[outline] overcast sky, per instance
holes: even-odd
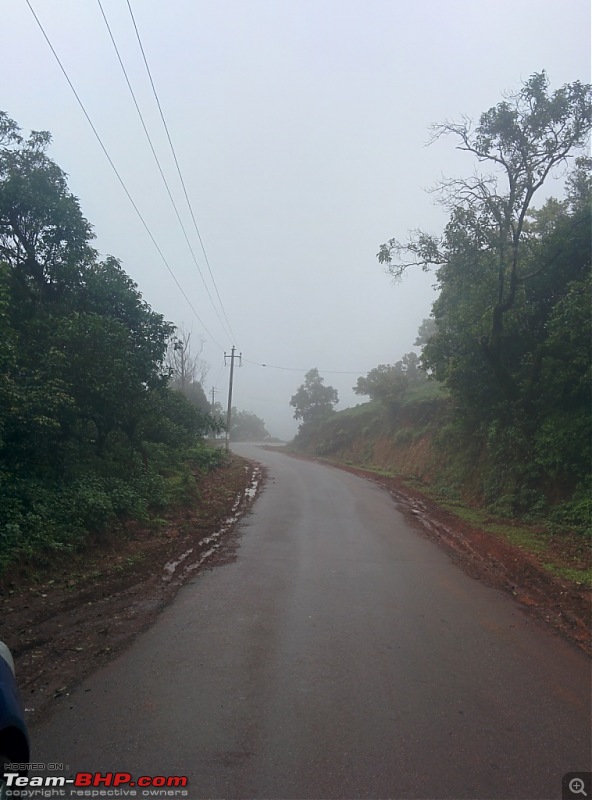
[[[466,114],[475,118],[537,70],[546,69],[554,89],[567,82],[590,79],[590,0],[166,0],[131,0],[131,5],[212,271],[232,330],[226,331],[207,294],[159,174],[110,39],[97,0],[29,0],[115,164],[197,315],[183,297],[117,180],[25,0],[3,0],[1,36],[4,64],[0,107],[25,130],[49,130],[53,136],[51,155],[69,175],[70,187],[95,230],[98,251],[118,257],[152,308],[206,342],[203,355],[210,366],[205,389],[215,386],[225,406],[229,371],[222,356],[234,343],[243,354],[243,368],[235,373],[234,405],[262,416],[272,434],[289,438],[297,429],[288,403],[309,368],[318,367],[327,382],[339,390],[341,408],[364,401],[350,390],[359,376],[381,363],[393,363],[412,348],[419,324],[431,311],[433,277],[419,273],[394,287],[375,257],[380,244],[417,226],[438,234],[446,219],[426,190],[442,176],[466,174],[473,170],[470,157],[455,151],[452,139],[426,148],[430,124]],[[101,1],[212,298],[217,296],[188,210],[144,66],[126,0]]]

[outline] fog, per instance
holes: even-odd
[[[224,405],[229,373],[222,356],[235,344],[244,364],[235,374],[233,405],[260,415],[273,435],[290,438],[298,428],[288,403],[307,371],[314,366],[339,391],[341,408],[364,401],[351,390],[358,377],[381,363],[393,363],[412,348],[420,322],[431,313],[434,276],[417,272],[395,287],[375,258],[380,244],[417,226],[438,233],[447,219],[427,191],[439,178],[472,172],[472,160],[446,139],[426,148],[430,124],[467,115],[475,118],[537,70],[546,69],[553,90],[566,82],[590,79],[590,8],[588,0],[414,0],[171,0],[167,3],[133,0],[131,5],[207,256],[207,263],[190,216],[136,38],[126,0],[100,0],[211,296],[206,291],[156,166],[97,1],[29,0],[114,163],[189,301],[176,285],[118,181],[25,0],[3,5],[2,42],[4,57],[1,107],[25,129],[48,130],[54,135],[50,154],[69,175],[70,187],[94,227],[98,252],[117,256],[151,307],[204,342],[203,356],[210,366],[205,389],[215,386]]]

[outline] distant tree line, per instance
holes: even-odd
[[[304,382],[292,397],[289,404],[294,408],[294,418],[301,421],[297,437],[302,444],[313,435],[315,430],[335,413],[335,407],[338,402],[338,393],[336,389],[330,386],[325,386],[317,368],[313,368],[306,373]]]
[[[165,474],[190,456],[206,467],[220,457],[202,445],[203,436],[219,427],[198,395],[195,403],[187,399],[194,381],[178,386],[179,370],[165,360],[171,345],[178,356],[174,327],[151,309],[115,257],[100,259],[92,247],[93,231],[81,212],[78,200],[69,192],[65,174],[47,155],[50,134],[36,131],[24,138],[15,122],[0,111],[0,568],[19,556],[74,547],[88,531],[101,531],[119,516],[144,514],[150,505],[167,503],[168,492]]]
[[[265,426],[265,421],[252,412],[245,411],[241,411],[233,407],[231,416],[230,441],[242,441],[261,442],[270,439],[270,435]]]
[[[397,408],[401,402],[407,395],[408,391],[427,384],[429,379],[422,366],[419,356],[414,352],[409,352],[394,364],[380,365],[369,371],[366,376],[359,377],[357,383],[353,388],[355,393],[364,396],[368,396],[371,400],[381,402],[393,410]]]

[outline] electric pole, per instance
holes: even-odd
[[[242,353],[235,355],[235,346],[232,346],[231,351],[231,355],[227,356],[226,352],[224,353],[225,365],[227,358],[230,359],[230,368],[229,391],[228,399],[227,418],[226,445],[226,450],[230,449],[229,448],[231,419],[232,399],[233,381],[234,365],[235,359],[239,359],[239,366],[242,366]]]
[[[215,401],[215,395],[218,390],[214,387],[212,387],[211,390],[211,402],[212,412],[214,411]]]

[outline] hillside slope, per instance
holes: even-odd
[[[369,402],[341,411],[313,428],[301,432],[294,441],[294,447],[297,451],[379,471],[384,471],[428,483],[440,483],[446,480],[450,465],[445,459],[440,442],[449,419],[450,401],[445,395],[435,389],[413,394],[396,409],[390,409],[381,403]]]
[[[568,497],[554,504],[548,500],[544,506],[534,505],[519,513],[512,508],[507,498],[521,494],[514,468],[501,469],[482,441],[464,434],[451,399],[431,384],[411,393],[395,408],[379,403],[366,403],[337,413],[313,427],[303,428],[291,446],[293,452],[324,459],[339,465],[367,470],[377,476],[396,479],[398,485],[417,493],[457,519],[459,526],[466,523],[507,542],[534,557],[544,571],[580,587],[592,585],[592,555],[584,526],[572,524],[569,512],[574,501]]]

